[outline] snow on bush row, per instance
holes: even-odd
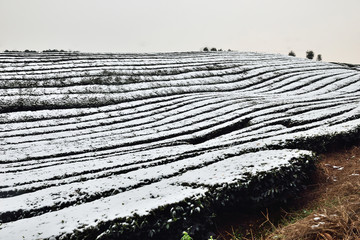
[[[217,156],[217,162],[194,170],[189,170],[180,175],[126,191],[85,203],[64,208],[57,211],[46,213],[30,218],[2,224],[0,228],[0,238],[9,239],[13,236],[20,236],[26,239],[47,238],[73,232],[74,229],[93,227],[99,222],[131,217],[135,214],[140,216],[147,215],[149,211],[166,204],[174,204],[186,198],[200,198],[209,190],[207,186],[214,186],[241,182],[244,186],[250,175],[256,176],[260,172],[274,171],[289,164],[302,156],[312,156],[310,151],[290,150],[272,150],[245,154],[221,160],[222,156]],[[61,192],[60,187],[51,193],[51,188],[46,190],[47,192],[17,197],[2,199],[0,206],[0,214],[5,215],[6,211],[25,210],[29,211],[34,210],[41,205],[53,206],[53,201],[64,201],[70,194]],[[99,179],[95,183],[99,188],[110,186]],[[102,192],[93,184],[88,185],[95,192]],[[196,184],[204,186],[194,187],[185,187],[184,183],[188,185]],[[83,186],[78,193],[91,190]],[[137,177],[146,177],[145,173],[139,173]],[[113,179],[113,184],[125,184]],[[200,164],[196,159],[190,160],[194,164]],[[170,170],[174,168],[171,166],[166,166]],[[149,170],[149,174],[157,174]],[[81,198],[76,200],[81,203]],[[76,195],[74,188],[72,193]],[[51,201],[54,196],[58,197]]]
[[[314,163],[315,157],[310,151],[323,151],[330,144],[343,144],[358,140],[360,127],[360,71],[339,65],[268,54],[225,52],[221,53],[186,53],[114,55],[110,54],[0,54],[0,223],[0,238],[8,239],[11,235],[29,239],[39,239],[52,237],[102,239],[114,238],[139,239],[201,225],[223,206],[235,204],[265,204],[277,199],[283,200],[299,191]]]

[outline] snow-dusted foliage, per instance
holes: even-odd
[[[0,54],[0,239],[37,239],[82,237],[108,239],[119,237],[146,236],[150,237],[178,226],[189,226],[204,212],[234,203],[233,196],[246,195],[241,200],[250,204],[287,196],[288,191],[298,190],[297,183],[306,178],[306,172],[314,160],[313,151],[320,151],[330,144],[348,142],[359,138],[360,114],[360,70],[344,65],[312,61],[279,55],[230,52],[145,54],[12,53]]]

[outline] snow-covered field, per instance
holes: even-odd
[[[249,177],[289,167],[300,158],[312,156],[311,146],[305,149],[296,143],[327,136],[346,135],[358,130],[360,126],[360,70],[343,65],[312,61],[279,55],[251,53],[225,52],[210,53],[195,52],[189,53],[145,54],[30,54],[16,53],[0,54],[0,239],[39,239],[64,236],[69,237],[75,230],[84,231],[105,222],[126,224],[125,219],[137,216],[146,216],[163,205],[175,206],[186,199],[191,202],[202,198],[213,189],[224,184],[241,183],[242,187],[250,181]]]

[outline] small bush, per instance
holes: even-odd
[[[306,52],[306,58],[307,58],[311,60],[314,58],[314,52],[311,50],[310,50]]]
[[[322,61],[322,56],[323,55],[319,54],[317,56],[317,61]]]

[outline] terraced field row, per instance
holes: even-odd
[[[345,143],[359,138],[360,114],[360,73],[357,69],[343,65],[311,61],[279,55],[231,52],[213,53],[194,52],[190,53],[143,54],[0,54],[0,239],[47,239],[52,237],[64,239],[75,237],[92,239],[131,238],[142,236],[150,237],[192,226],[194,231],[200,230],[197,224],[210,216],[224,205],[265,203],[277,199],[287,198],[290,193],[300,191],[302,183],[313,166],[315,158],[312,151],[319,151],[331,143]]]

